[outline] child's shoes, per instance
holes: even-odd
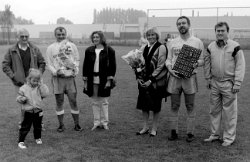
[[[19,142],[18,145],[19,148],[22,149],[27,149],[26,144],[25,146],[24,142]]]

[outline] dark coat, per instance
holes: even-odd
[[[5,54],[4,58],[2,62],[2,69],[5,74],[12,80],[14,85],[19,86],[23,85],[26,82],[24,69],[18,46],[18,44],[17,42],[14,46],[10,47],[6,54]],[[46,64],[41,52],[40,52],[39,48],[34,45],[31,43],[29,43],[30,52],[31,56],[30,68],[33,68],[38,69],[43,73],[45,70],[45,66]]]
[[[100,83],[99,85],[98,96],[103,97],[109,97],[110,95],[111,89],[109,88],[104,88],[108,79],[113,79],[115,75],[116,71],[116,62],[115,53],[114,49],[109,46],[104,46],[104,49],[100,52],[99,59],[99,71]],[[93,96],[93,84],[94,70],[95,58],[96,60],[95,46],[89,46],[85,51],[85,57],[83,63],[82,74],[83,78],[87,78],[87,91],[86,93],[89,97]]]

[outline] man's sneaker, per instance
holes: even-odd
[[[176,130],[171,130],[171,136],[169,137],[168,138],[169,141],[173,141],[178,139],[178,133],[177,135]]]
[[[22,149],[27,149],[26,144],[25,146],[24,142],[19,142],[18,145],[19,148]]]
[[[64,125],[60,125],[57,130],[59,132],[63,132],[65,129]]]
[[[211,135],[210,137],[204,140],[204,142],[212,142],[218,140],[219,140],[219,136]]]
[[[103,125],[103,127],[105,130],[109,130],[109,129],[108,125]]]
[[[187,135],[186,141],[189,142],[193,142],[191,141],[195,140],[195,138],[193,134],[189,133]]]
[[[42,144],[42,141],[40,138],[35,140],[37,145],[38,143],[39,145]]]
[[[229,142],[225,142],[225,140],[222,144],[222,146],[226,147],[231,145],[233,144]]]
[[[76,124],[74,128],[75,131],[82,131],[83,130],[80,126],[79,124]]]

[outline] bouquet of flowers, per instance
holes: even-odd
[[[144,60],[142,51],[141,51],[137,49],[129,51],[129,53],[126,53],[128,54],[122,56],[121,58],[126,61],[135,72],[136,76],[139,78],[143,78],[143,74],[144,74],[143,72],[145,68],[145,60]]]
[[[59,50],[59,55],[58,53],[57,58],[59,69],[66,76],[74,76],[76,71],[77,71],[77,66],[75,61],[74,60],[73,53],[72,55],[73,50],[71,46],[67,40],[63,40],[65,41],[62,41]]]
[[[142,54],[142,51],[141,51],[137,49],[129,51],[129,53],[125,55],[124,54],[121,58],[130,65],[130,67],[138,72],[140,72],[144,67],[145,61]]]

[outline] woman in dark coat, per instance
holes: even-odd
[[[90,97],[92,101],[92,106],[94,117],[94,125],[92,129],[93,131],[98,127],[103,126],[104,129],[108,130],[108,124],[109,120],[108,115],[108,98],[110,95],[113,81],[116,71],[116,62],[115,53],[114,49],[106,44],[106,40],[102,31],[94,31],[90,36],[93,46],[88,47],[85,52],[85,56],[83,64],[82,74],[84,83],[84,93]]]
[[[145,68],[142,76],[137,74],[138,87],[139,93],[137,103],[137,109],[142,110],[143,119],[144,123],[143,125],[143,129],[136,133],[137,135],[141,135],[149,133],[149,128],[148,124],[149,116],[149,112],[152,111],[153,113],[153,122],[152,129],[149,136],[153,137],[157,135],[157,130],[159,114],[161,110],[161,106],[163,95],[165,89],[158,89],[157,84],[159,79],[164,78],[167,74],[167,70],[165,66],[165,62],[167,53],[166,47],[159,42],[159,35],[156,28],[149,28],[146,33],[146,37],[149,43],[149,44],[140,49],[143,51],[143,56],[145,60]]]

